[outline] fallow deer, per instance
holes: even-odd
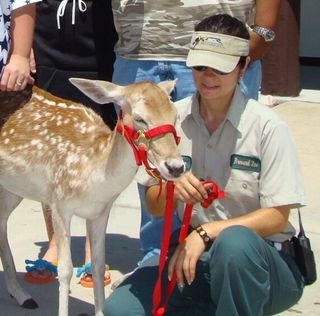
[[[98,103],[114,102],[122,106],[123,119],[118,122],[118,129],[112,131],[105,125],[100,117],[85,106],[55,97],[35,87],[30,100],[23,106],[8,117],[1,130],[0,141],[0,250],[8,292],[25,308],[36,308],[37,304],[25,290],[18,284],[14,263],[7,239],[7,221],[10,214],[24,197],[43,202],[50,206],[53,213],[54,227],[58,242],[59,316],[68,316],[68,305],[69,285],[72,275],[72,265],[70,249],[70,222],[73,214],[85,219],[91,244],[92,254],[92,270],[94,282],[95,316],[101,316],[104,299],[103,279],[105,263],[104,244],[106,227],[111,206],[117,197],[131,182],[137,170],[135,158],[131,148],[124,137],[117,130],[125,133],[127,127],[132,131],[138,131],[143,137],[143,130],[151,130],[160,125],[171,126],[164,134],[158,134],[146,144],[145,139],[139,139],[147,149],[148,159],[159,171],[162,176],[170,181],[180,176],[184,171],[184,164],[177,147],[177,137],[173,128],[176,118],[176,111],[169,97],[174,85],[174,81],[168,81],[158,84],[143,82],[123,87],[111,83],[74,78],[69,80],[84,93]]]

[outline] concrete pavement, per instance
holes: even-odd
[[[320,169],[319,165],[320,149],[320,95],[318,90],[311,93],[306,90],[304,97],[295,99],[268,97],[261,99],[267,103],[279,104],[273,108],[288,124],[294,137],[298,151],[304,176],[308,207],[302,209],[303,220],[306,232],[311,241],[317,262],[318,274],[320,279],[320,198],[319,189]],[[47,246],[47,238],[40,203],[24,199],[9,219],[8,230],[9,240],[14,257],[18,275],[22,284],[39,304],[38,310],[25,310],[19,307],[14,299],[10,298],[4,285],[3,269],[0,262],[0,316],[56,316],[58,308],[58,281],[39,286],[28,284],[23,281],[24,259],[35,259],[42,256]],[[121,195],[114,204],[107,229],[106,242],[107,263],[111,266],[112,282],[134,268],[141,255],[139,248],[138,232],[140,217],[138,195],[134,181]],[[93,290],[80,287],[74,275],[71,283],[70,302],[70,315],[93,315]],[[320,315],[320,282],[305,288],[305,292],[299,303],[289,310],[281,314],[281,316],[292,316],[299,314],[314,316]],[[83,264],[84,253],[85,229],[84,221],[75,217],[72,223],[72,254],[75,267]],[[292,222],[297,222],[297,215],[293,210],[291,217]],[[105,288],[106,295],[110,294],[110,285]]]

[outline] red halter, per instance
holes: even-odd
[[[177,134],[174,126],[168,124],[157,127],[146,131],[141,129],[137,131],[130,127],[123,124],[123,120],[122,111],[120,110],[118,123],[116,127],[117,132],[123,135],[133,150],[136,162],[139,167],[143,163],[148,174],[159,180],[160,190],[161,191],[162,178],[159,171],[155,168],[151,168],[147,159],[147,152],[149,148],[151,139],[160,135],[168,133],[172,133],[178,146],[180,138]],[[176,283],[176,276],[174,272],[173,277],[167,285],[166,294],[163,303],[161,297],[161,278],[164,268],[170,239],[172,222],[174,183],[171,181],[167,181],[167,190],[166,205],[164,217],[164,223],[162,235],[161,249],[159,261],[159,271],[158,278],[155,285],[153,293],[153,305],[152,314],[158,316],[163,315],[168,301]],[[180,231],[179,242],[180,243],[186,238],[191,217],[192,209],[192,205],[188,204],[185,209],[183,221]],[[209,206],[214,199],[224,198],[224,192],[219,190],[218,186],[213,182],[209,180],[204,182],[214,184],[207,200],[202,201],[201,205],[205,208]]]
[[[172,222],[173,201],[174,187],[174,183],[171,181],[167,181],[167,190],[166,203],[163,228],[158,270],[158,277],[153,292],[153,302],[152,314],[155,316],[161,316],[164,314],[167,304],[176,284],[177,277],[175,271],[171,280],[167,283],[165,295],[163,299],[161,294],[162,284],[162,276],[165,266],[170,241]],[[182,223],[179,235],[179,243],[183,242],[187,235],[192,213],[193,205],[189,204],[186,204]],[[208,208],[212,202],[216,199],[224,198],[224,191],[221,191],[216,183],[210,180],[201,181],[204,184],[212,182],[213,186],[208,195],[207,199],[201,202],[202,207]]]
[[[172,133],[178,146],[180,138],[177,134],[174,126],[169,124],[162,125],[148,130],[139,130],[137,131],[132,128],[128,126],[123,124],[123,117],[121,109],[119,115],[119,120],[116,127],[116,131],[123,135],[131,147],[132,147],[136,162],[139,167],[143,163],[145,167],[148,174],[158,179],[162,179],[160,173],[156,168],[151,168],[148,162],[147,156],[147,152],[149,148],[151,139],[158,136],[168,133]]]

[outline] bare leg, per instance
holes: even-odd
[[[85,248],[85,263],[91,263],[91,254],[90,241],[88,235],[88,233],[86,237]]]
[[[43,259],[49,262],[57,262],[58,254],[58,252],[56,240],[54,233],[52,218],[52,214],[50,208],[46,205],[42,203],[42,208],[46,226],[49,243],[48,248],[45,254],[42,259]]]
[[[91,263],[91,253],[90,240],[88,234],[88,227],[87,229],[87,233],[85,245],[85,264]],[[80,283],[84,286],[88,286],[92,287],[93,285],[93,281],[91,273],[90,275],[85,273],[82,277]],[[105,285],[109,283],[110,283],[111,273],[110,273],[107,268],[104,275],[104,283]]]
[[[47,232],[49,242],[47,250],[42,258],[42,259],[52,263],[58,264],[58,250],[56,236],[54,232],[52,216],[52,212],[50,208],[42,202],[43,217],[44,216]],[[86,236],[85,247],[85,264],[91,263],[91,250],[89,238],[90,237]],[[35,270],[31,272],[31,273],[34,278],[46,278],[51,275],[51,272],[46,270],[41,272]],[[106,270],[105,275],[105,279],[110,279],[110,272]],[[92,282],[92,276],[85,277],[86,282]]]

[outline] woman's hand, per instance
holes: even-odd
[[[177,283],[183,288],[185,279],[189,285],[192,283],[195,278],[196,265],[200,257],[203,253],[205,249],[205,244],[203,240],[196,231],[192,231],[187,237],[176,249],[174,253],[169,262],[168,271],[168,277],[170,281],[172,277],[175,270],[177,277]]]
[[[181,176],[175,183],[175,189],[174,194],[175,198],[185,203],[190,204],[195,204],[203,200],[208,198],[208,193],[206,192],[213,187],[213,183],[204,184],[190,172],[187,172]]]
[[[22,56],[16,55],[11,55],[8,63],[4,66],[0,84],[0,91],[19,91],[24,89],[28,83],[33,85],[34,81],[30,74],[30,62],[29,58],[26,58]]]

